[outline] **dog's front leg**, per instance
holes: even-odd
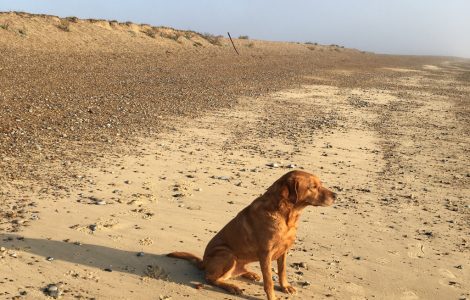
[[[264,251],[259,253],[260,266],[261,268],[263,279],[264,287],[267,297],[268,300],[274,300],[276,299],[274,291],[274,284],[272,278],[272,272],[271,268],[272,254],[268,251]]]
[[[296,292],[295,288],[290,285],[287,280],[286,271],[286,264],[287,250],[285,253],[280,256],[277,260],[278,270],[279,281],[281,288],[284,293],[292,294],[296,293]]]

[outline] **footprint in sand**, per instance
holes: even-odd
[[[145,271],[145,275],[148,277],[155,279],[167,280],[169,279],[169,275],[168,274],[165,270],[157,265],[148,265],[146,270]]]
[[[139,244],[143,246],[146,246],[151,245],[155,242],[153,240],[148,237],[145,238],[140,240],[139,239]]]
[[[419,299],[419,297],[415,292],[411,291],[405,291],[402,293],[402,297],[401,295],[400,300],[415,300]]]
[[[455,279],[456,277],[450,270],[444,269],[440,268],[442,269],[439,269],[439,273],[443,276],[449,279]]]
[[[424,245],[420,243],[416,243],[414,244],[409,244],[408,247],[408,251],[407,253],[408,257],[416,259],[417,258],[423,257],[425,254],[424,249]]]
[[[391,263],[390,262],[390,260],[386,258],[378,258],[376,259],[377,263],[378,263],[383,265]]]
[[[439,273],[443,278],[439,279],[438,283],[444,286],[449,286],[449,283],[452,282],[454,283],[452,285],[460,286],[459,285],[456,281],[457,277],[449,270],[441,268],[440,270],[439,268]]]
[[[365,288],[361,286],[350,282],[345,286],[345,289],[350,293],[355,295],[350,298],[352,299],[363,299],[363,298],[365,294],[364,289]]]

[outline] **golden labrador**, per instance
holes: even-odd
[[[334,203],[336,197],[335,193],[323,187],[320,180],[314,175],[301,171],[292,171],[285,174],[270,186],[265,193],[256,199],[244,209],[212,238],[205,250],[203,259],[186,252],[173,252],[167,256],[189,260],[195,263],[199,269],[204,269],[207,282],[224,289],[233,294],[241,294],[242,290],[235,285],[226,282],[229,278],[240,276],[253,280],[260,280],[260,276],[246,269],[246,264],[259,260],[263,277],[265,291],[268,299],[275,299],[274,286],[272,278],[271,262],[277,259],[279,281],[282,291],[286,293],[295,293],[295,289],[288,283],[286,275],[286,260],[287,252],[295,240],[299,217],[302,210],[307,206],[328,206]]]

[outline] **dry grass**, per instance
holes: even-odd
[[[6,23],[0,24],[0,28],[6,30],[8,30],[10,26],[9,22],[4,22]]]
[[[183,34],[186,39],[191,40],[191,38],[195,35],[194,32],[190,31],[184,31],[184,32]]]
[[[202,38],[203,38],[209,42],[210,43],[217,46],[221,46],[222,44],[221,42],[222,36],[216,36],[212,34],[208,33],[207,33],[200,34]]]
[[[176,41],[178,41],[178,39],[180,35],[178,33],[174,32],[160,32],[160,36],[164,38],[170,39]]]
[[[69,16],[71,17],[67,17],[64,19],[72,23],[78,23],[79,18],[78,20],[78,18],[74,16]]]
[[[152,38],[156,38],[157,32],[158,31],[154,28],[148,28],[142,32],[144,33],[148,36]]]
[[[106,20],[102,19],[87,19],[87,21],[91,23],[106,22]]]
[[[56,26],[61,30],[66,32],[70,32],[70,23],[68,19],[62,19],[58,25]]]

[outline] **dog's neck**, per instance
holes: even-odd
[[[287,199],[280,199],[279,202],[279,211],[280,213],[286,221],[287,225],[296,225],[298,222],[301,213],[306,206],[307,205],[297,205],[293,203]]]

